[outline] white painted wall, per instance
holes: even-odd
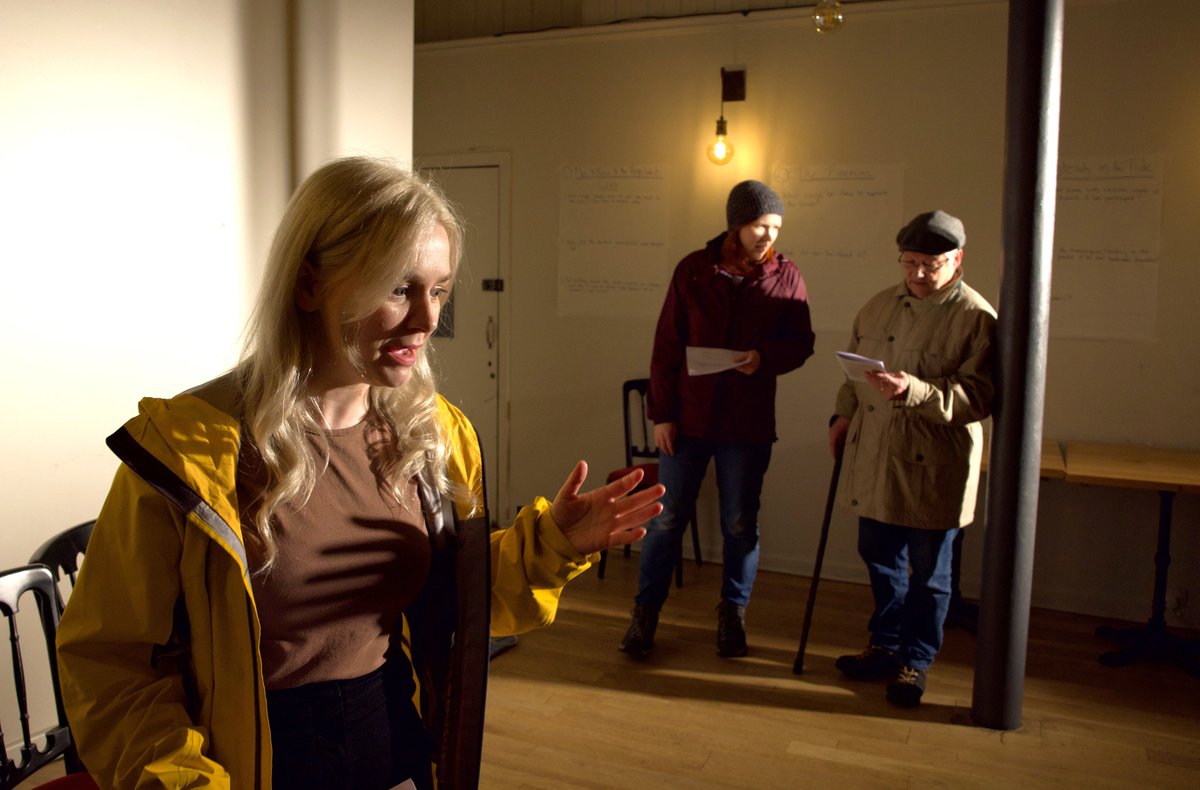
[[[414,150],[419,157],[495,149],[510,152],[513,161],[510,346],[512,503],[553,492],[574,459],[585,456],[599,475],[621,464],[619,382],[647,373],[655,316],[620,320],[564,318],[556,312],[558,176],[562,164],[662,164],[668,169],[670,202],[664,271],[721,229],[727,189],[745,177],[768,179],[772,164],[899,162],[906,166],[905,217],[939,206],[967,221],[967,280],[994,301],[999,291],[1007,2],[922,1],[850,5],[846,26],[835,35],[817,36],[804,10],[756,13],[746,17],[680,20],[417,46]],[[1137,0],[1067,0],[1061,154],[1063,158],[1161,152],[1167,156],[1156,340],[1147,343],[1052,339],[1047,383],[1046,436],[1066,440],[1121,441],[1200,449],[1200,376],[1194,346],[1200,327],[1194,306],[1200,274],[1192,259],[1200,241],[1193,209],[1200,197],[1200,75],[1194,54],[1200,23],[1191,0],[1159,1],[1151,24],[1129,25]],[[1142,620],[1149,616],[1157,501],[1155,494],[1049,483],[1042,488],[1033,595],[1038,606]],[[840,374],[831,354],[847,341],[848,328],[818,333],[817,354],[803,369],[780,379],[780,435],[764,494],[762,567],[810,574],[831,466],[824,433]],[[1196,602],[1200,563],[1200,496],[1178,497],[1171,587],[1190,588],[1193,603],[1181,621],[1200,624]],[[747,68],[747,101],[724,106],[738,155],[725,169],[710,165],[702,155],[719,103],[719,68],[728,64]],[[829,577],[866,579],[856,552],[854,519],[837,513],[824,569]],[[862,300],[900,277],[893,258],[885,256],[875,276],[845,285],[860,291]],[[706,558],[720,557],[712,490],[701,501]],[[968,534],[964,590],[978,592],[982,534]],[[812,293],[813,310],[821,311],[822,293]]]
[[[0,409],[11,417],[0,474],[2,521],[0,563],[17,564],[52,533],[95,515],[116,466],[103,438],[134,413],[140,396],[175,393],[232,364],[249,297],[243,273],[250,259],[261,256],[266,238],[247,223],[261,196],[251,193],[251,170],[260,166],[262,152],[251,149],[250,79],[239,2],[50,0],[41,4],[6,0],[0,4],[0,210],[6,238],[6,306],[1,315],[6,386],[0,389]]]
[[[301,176],[333,156],[361,154],[394,158],[406,164],[412,159],[413,0],[301,0],[297,5],[297,50],[295,59],[298,94],[297,159]]]
[[[264,98],[261,81],[281,78],[281,61],[271,57],[269,42],[253,48],[249,21],[237,2],[52,0],[40,3],[2,0],[0,10],[0,221],[6,241],[0,365],[6,372],[0,394],[0,411],[9,415],[0,468],[0,566],[21,565],[44,539],[97,513],[117,464],[103,439],[133,414],[142,395],[170,395],[220,371],[233,362],[248,301],[247,262],[262,253],[265,236],[251,225],[281,192],[258,194],[255,189],[276,159],[253,146],[271,133],[254,122],[272,114],[250,97]],[[52,712],[44,659],[27,663],[34,697],[33,729],[48,724]],[[11,682],[5,681],[0,694],[5,724],[16,724]],[[30,619],[23,644],[37,652]],[[12,725],[5,735],[18,738],[20,730]],[[258,68],[248,74],[251,55]]]
[[[4,237],[0,412],[9,415],[0,461],[0,568],[21,565],[48,536],[97,514],[117,464],[103,440],[132,415],[141,396],[168,396],[217,375],[235,361],[267,248],[295,179],[335,154],[364,152],[411,160],[412,1],[303,0],[298,5],[293,61],[304,66],[295,92],[302,111],[293,125],[288,108],[288,20],[281,0],[0,0],[0,231]],[[15,724],[10,682],[0,684],[0,717]],[[35,730],[47,720],[44,698],[34,715]],[[0,680],[10,670],[0,659]]]
[[[12,418],[0,464],[0,565],[18,565],[51,533],[95,515],[116,465],[102,440],[134,412],[144,395],[169,395],[217,374],[236,360],[246,315],[275,225],[291,190],[289,139],[305,140],[299,176],[334,155],[362,152],[411,160],[412,3],[327,1],[302,3],[301,28],[319,14],[331,22],[309,38],[325,71],[306,70],[299,100],[307,111],[297,129],[288,127],[285,3],[242,0],[45,0],[0,0],[0,222],[6,235],[3,369],[7,371],[0,406]],[[305,98],[304,89],[329,102],[323,111],[315,98]]]

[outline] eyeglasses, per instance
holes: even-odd
[[[934,275],[951,260],[945,257],[941,257],[926,261],[921,261],[901,255],[898,259],[907,271],[915,271],[920,270],[929,275]]]

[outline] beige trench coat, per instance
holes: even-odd
[[[902,398],[888,402],[869,384],[847,380],[838,392],[835,414],[850,419],[839,482],[838,502],[858,515],[891,524],[926,529],[948,529],[973,522],[982,454],[982,420],[990,415],[993,393],[992,350],[996,313],[989,303],[960,279],[955,284],[922,300],[911,295],[903,283],[876,294],[855,318],[849,351],[883,360],[888,370],[909,373],[910,387]]]

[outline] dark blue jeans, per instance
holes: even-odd
[[[638,604],[659,610],[667,598],[672,574],[686,528],[695,510],[697,498],[710,461],[715,461],[723,542],[723,568],[721,598],[743,606],[748,603],[757,570],[759,551],[759,532],[758,517],[762,484],[771,456],[771,444],[718,443],[677,435],[674,455],[661,454],[659,458],[659,480],[666,488],[663,512],[649,524],[640,555]]]
[[[404,698],[404,688],[394,688],[382,669],[356,679],[319,682],[267,692],[268,715],[271,728],[273,787],[283,790],[388,790],[405,779],[412,778],[419,788],[431,787],[428,741],[410,698]]]
[[[894,651],[904,665],[923,670],[931,665],[942,643],[944,622],[950,601],[953,542],[960,529],[938,530],[917,529],[889,524],[860,517],[858,549],[868,568],[875,606],[868,628],[871,632],[871,643]]]

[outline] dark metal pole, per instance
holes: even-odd
[[[1021,719],[1041,450],[1059,126],[1063,0],[1010,0],[1003,231],[1004,261],[997,334],[997,383],[991,456],[989,467],[981,603],[972,712],[975,722],[994,729],[1015,730]]]

